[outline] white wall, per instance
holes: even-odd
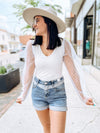
[[[93,5],[95,1],[96,0],[86,0],[78,16],[76,20],[76,27],[78,27],[78,26],[83,19],[86,15],[90,9]]]
[[[71,5],[79,1],[80,0],[70,0]]]
[[[1,31],[0,32],[0,44],[5,45],[9,44],[8,43],[8,39],[7,32]],[[4,36],[4,39],[1,37]]]
[[[9,52],[9,49],[15,49],[13,48],[17,49],[18,48],[20,43],[19,38],[19,36],[5,31],[0,30],[0,45],[3,45],[7,47],[7,51]],[[12,36],[15,38],[14,40],[12,37]],[[3,40],[3,38],[4,38],[4,39]],[[1,51],[1,50],[0,49],[0,51]]]

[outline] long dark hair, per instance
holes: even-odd
[[[44,19],[44,21],[47,25],[48,34],[48,38],[49,40],[47,49],[55,49],[57,47],[61,46],[61,41],[59,37],[58,36],[58,29],[56,23],[50,19],[46,17],[42,16]],[[41,37],[43,36],[36,36],[34,42],[33,46],[34,45],[38,45],[36,44],[41,45],[42,45],[43,38]]]

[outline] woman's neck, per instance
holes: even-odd
[[[48,45],[48,40],[47,36],[43,36],[43,39],[42,46],[43,44],[46,48]]]

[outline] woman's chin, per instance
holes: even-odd
[[[36,36],[41,36],[43,34],[40,32],[36,31],[35,35],[36,33]]]
[[[41,36],[41,34],[37,33],[36,32],[36,36]]]
[[[39,32],[36,32],[36,35],[40,35]]]

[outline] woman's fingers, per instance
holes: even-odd
[[[89,97],[86,101],[86,104],[89,105],[94,105],[93,100],[90,98]]]
[[[22,98],[17,98],[16,103],[22,104]]]

